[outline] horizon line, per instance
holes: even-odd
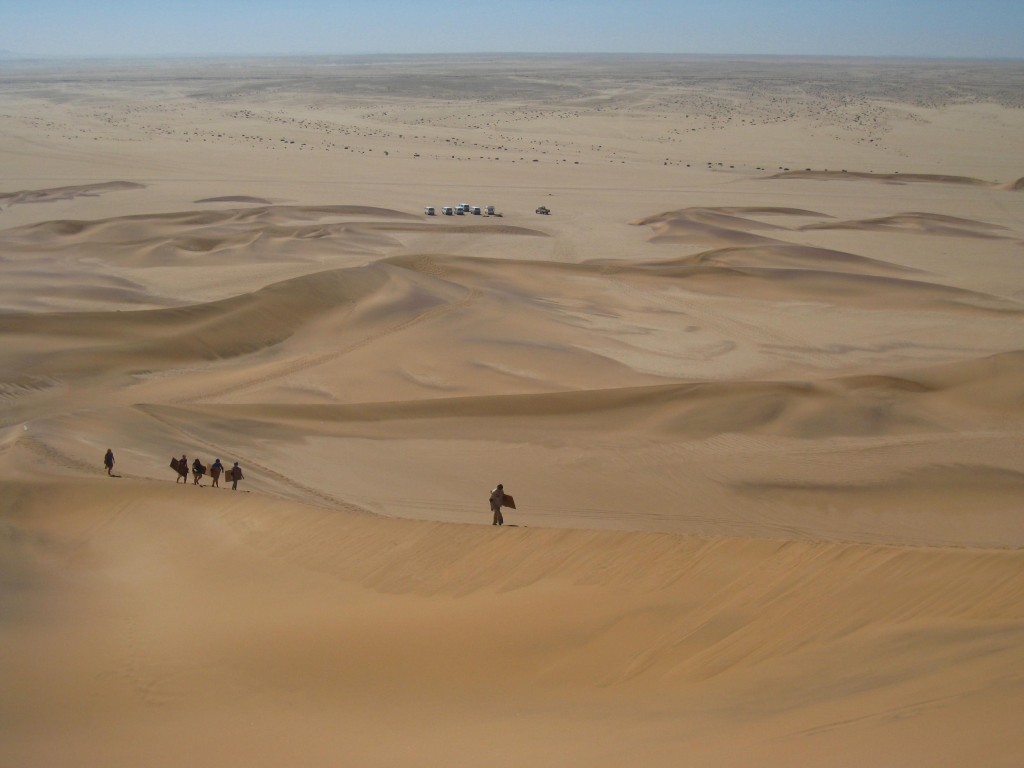
[[[959,56],[915,54],[851,54],[734,52],[598,51],[482,51],[423,52],[366,51],[358,52],[301,52],[183,53],[168,52],[156,53],[101,53],[37,54],[3,50],[0,54],[0,65],[6,62],[67,61],[219,59],[270,59],[390,57],[468,57],[479,56],[502,57],[572,57],[576,56],[669,58],[676,57],[736,58],[902,60],[933,61],[971,61],[1024,62],[1024,56]]]

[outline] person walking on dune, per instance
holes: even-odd
[[[492,525],[500,526],[504,524],[501,508],[505,501],[505,495],[503,490],[503,486],[500,482],[492,491],[489,498],[490,507],[493,514],[493,518]]]
[[[211,487],[219,487],[219,478],[224,469],[223,465],[218,457],[210,467]]]
[[[236,461],[233,466],[228,472],[228,477],[232,482],[232,490],[237,490],[237,484],[243,477],[242,471],[237,461]]]
[[[200,460],[197,456],[193,461],[192,470],[194,481],[194,485],[200,485],[200,480],[206,472],[206,468],[201,464]]]
[[[178,461],[177,469],[178,475],[176,479],[176,485],[180,479],[187,485],[187,480],[189,468],[186,455],[182,454],[181,458]]]
[[[115,461],[114,456],[112,449],[108,449],[104,458],[104,465],[106,468],[108,476],[112,476],[112,470],[114,466]]]

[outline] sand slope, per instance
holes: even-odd
[[[626,759],[666,765],[674,755],[693,752],[726,765],[747,765],[752,748],[770,763],[799,759],[837,765],[836,754],[901,764],[947,764],[1012,751],[1021,684],[1005,674],[1022,663],[1021,569],[1017,553],[924,550],[511,528],[496,538],[489,528],[389,520],[274,501],[125,480],[112,489],[100,481],[16,486],[20,523],[5,540],[5,576],[19,585],[5,597],[5,645],[19,657],[49,660],[4,668],[10,708],[4,707],[5,755],[13,762],[176,765],[198,750],[207,761],[240,760],[266,766],[285,759],[321,764],[340,753],[360,763],[425,765],[487,759],[498,765],[581,760],[611,767]],[[76,632],[73,645],[38,645],[39,611]],[[60,728],[63,738],[44,749],[38,743],[38,723]],[[514,729],[518,737],[495,753],[494,731]]]
[[[364,57],[202,62],[28,62],[6,70],[0,98],[0,660],[0,764],[23,766],[680,766],[1018,766],[1023,745],[1017,721],[1024,701],[1024,317],[1022,168],[1024,70],[1016,63],[650,57]],[[182,454],[245,468],[239,491],[175,483],[169,460]],[[492,527],[485,497],[499,481],[517,498],[503,528]],[[466,202],[496,206],[499,216],[425,216],[422,209]],[[107,447],[117,454],[113,479],[101,467]]]

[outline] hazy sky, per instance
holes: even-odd
[[[440,53],[453,52],[639,52],[971,57],[1024,57],[1024,0],[594,0],[374,0],[168,0],[0,0],[0,50],[22,54],[71,55]]]

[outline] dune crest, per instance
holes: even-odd
[[[899,184],[910,183],[925,183],[974,186],[1002,189],[1007,187],[1003,184],[972,177],[943,174],[909,173],[882,173],[855,171],[805,170],[801,171],[785,171],[764,178],[769,179],[793,179],[829,181],[834,180],[865,180]]]
[[[718,248],[675,259],[647,262],[648,266],[656,270],[674,265],[777,268],[782,269],[800,268],[869,274],[906,274],[915,270],[879,260],[851,253],[823,248],[779,242],[753,245]]]
[[[203,203],[230,202],[252,203],[259,205],[268,206],[273,205],[273,201],[263,198],[244,195],[230,195],[226,196],[220,196],[200,199],[193,201],[198,204]]]
[[[929,213],[910,212],[888,216],[856,221],[827,222],[804,225],[801,229],[805,230],[824,229],[857,229],[867,231],[911,231],[925,234],[983,238],[1006,237],[994,232],[998,231],[1006,232],[1008,227],[960,217]]]
[[[783,230],[783,227],[753,219],[748,215],[799,216],[824,217],[816,212],[780,207],[720,207],[712,208],[696,207],[657,214],[632,221],[634,226],[650,226],[655,233],[649,242],[664,243],[695,243],[727,246],[767,244],[775,241],[771,238],[755,233],[762,230]]]

